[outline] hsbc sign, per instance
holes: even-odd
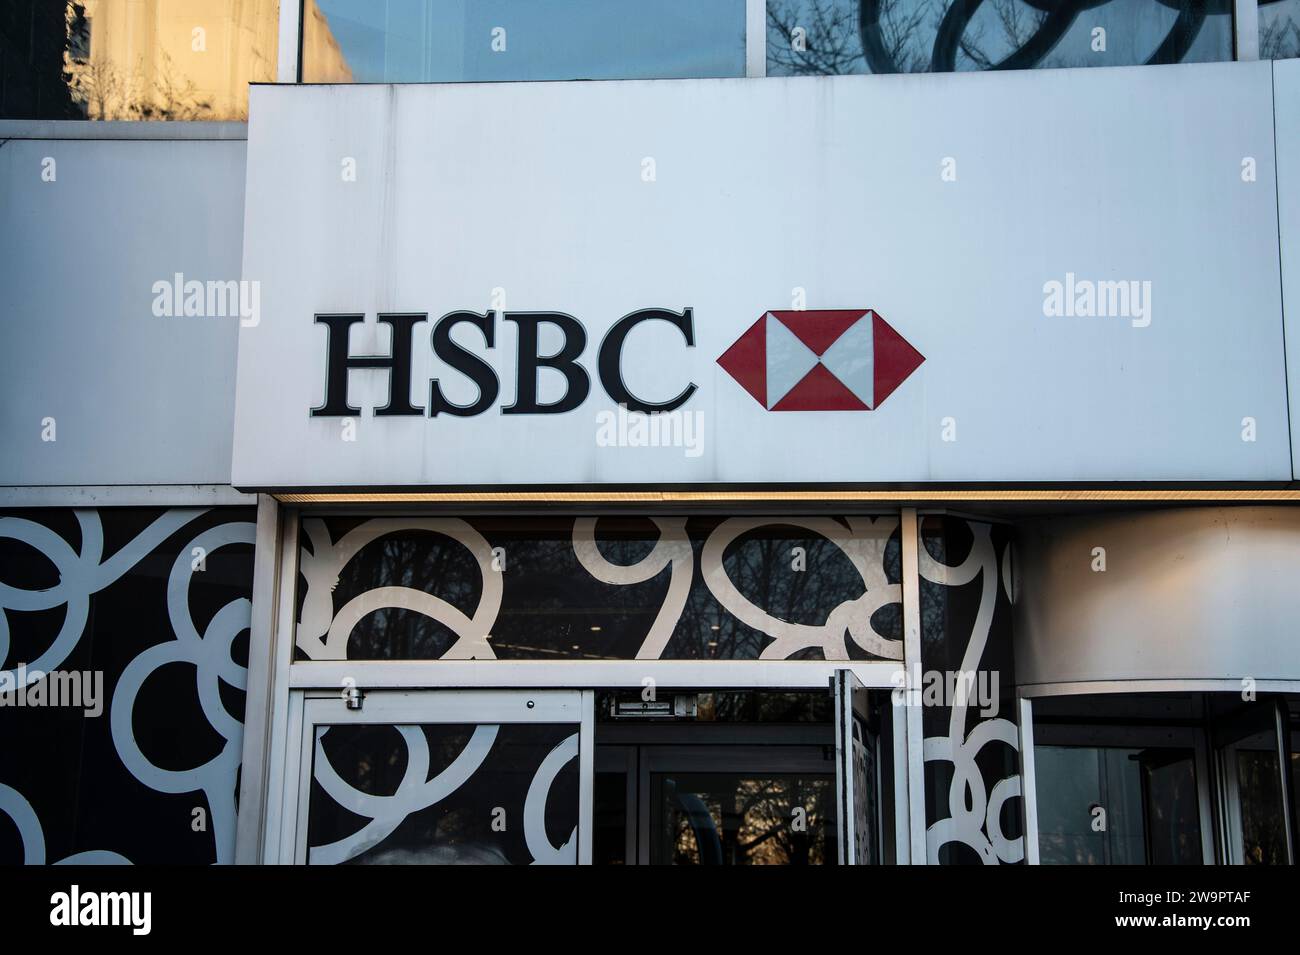
[[[873,309],[848,310],[779,310],[766,312],[716,362],[768,411],[866,411],[878,407],[925,359]],[[352,354],[349,348],[350,329],[364,321],[363,313],[317,314],[314,321],[327,330],[323,404],[311,409],[312,417],[352,417],[362,412],[347,398],[348,372],[356,370],[382,371],[388,375],[388,401],[373,411],[375,416],[476,417],[497,404],[502,386],[494,366],[451,336],[458,325],[478,330],[484,350],[497,347],[497,312],[454,311],[434,321],[429,342],[436,359],[472,383],[477,395],[469,403],[449,400],[438,378],[429,380],[427,405],[417,405],[411,398],[416,327],[429,321],[425,313],[378,313],[377,322],[390,327],[392,346],[389,354]],[[562,312],[504,312],[500,318],[518,329],[514,400],[500,409],[506,415],[562,414],[582,406],[592,389],[592,376],[580,360],[587,347],[587,330],[577,318]],[[609,399],[629,411],[647,414],[670,412],[682,407],[698,389],[696,382],[686,382],[674,396],[636,395],[625,382],[623,367],[629,334],[643,322],[665,322],[679,330],[684,348],[695,348],[694,311],[647,308],[623,316],[604,334],[596,353],[596,376]],[[537,382],[542,368],[558,372],[565,380],[562,395],[541,401]],[[558,331],[562,346],[543,356],[539,347],[543,325]]]
[[[1237,108],[1270,97],[1268,66],[1235,62],[1129,74],[1096,70],[916,77],[844,77],[566,83],[256,86],[250,94],[241,279],[260,283],[260,323],[239,329],[231,483],[242,489],[685,488],[1291,480],[1291,446],[1280,305],[1276,190],[1244,189],[1211,160],[1227,142],[1272,157],[1273,111]],[[1044,284],[1068,275],[1149,282],[1165,317],[1144,327],[1083,316],[1044,317]],[[1024,125],[1024,115],[1084,116],[1079,148],[1066,151]],[[963,162],[960,181],[942,181],[936,156]],[[1203,106],[1192,125],[1180,107],[1191,97]],[[340,181],[340,158],[352,159],[357,176]],[[640,176],[644,156],[657,162],[653,182]],[[1229,254],[1231,268],[1192,268]],[[1124,116],[1106,109],[1122,94]]]

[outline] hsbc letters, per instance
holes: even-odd
[[[481,414],[496,402],[501,386],[493,366],[451,338],[452,329],[463,322],[480,330],[486,348],[495,348],[496,312],[453,311],[435,322],[430,339],[436,358],[475,383],[478,397],[468,404],[455,404],[446,398],[436,377],[430,381],[428,409],[414,405],[410,399],[415,325],[428,321],[426,313],[379,313],[376,320],[391,327],[392,343],[389,355],[350,355],[348,338],[351,326],[364,321],[364,314],[317,314],[314,321],[327,329],[324,403],[310,412],[317,417],[347,417],[360,415],[360,409],[348,404],[347,373],[350,369],[382,370],[388,373],[388,403],[373,410],[376,416],[452,415],[464,417]],[[501,318],[518,326],[518,347],[515,403],[502,408],[502,414],[556,414],[573,410],[585,401],[590,391],[590,376],[579,360],[588,344],[586,330],[575,317],[559,312],[506,312]],[[621,370],[625,340],[633,328],[644,321],[663,321],[678,328],[687,347],[695,347],[692,309],[679,311],[651,308],[634,311],[617,321],[604,336],[597,353],[597,373],[604,390],[615,403],[641,413],[672,411],[688,401],[698,386],[689,382],[675,397],[663,398],[633,395],[624,382]],[[544,404],[538,398],[538,370],[544,367],[555,369],[565,378],[564,395]],[[560,331],[564,344],[554,355],[539,355],[539,329],[547,323]]]

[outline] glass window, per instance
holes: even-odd
[[[1193,752],[1189,749],[1096,747],[1043,745],[1035,747],[1035,767],[1037,775],[1040,861],[1044,864],[1198,864],[1203,861]]]
[[[0,510],[0,686],[8,692],[0,711],[0,866],[28,863],[203,865],[232,861],[235,844],[235,795],[238,791],[254,557],[255,508],[44,507]],[[203,808],[208,825],[192,829],[195,807]]]
[[[302,35],[302,81],[320,83],[368,82],[373,83],[662,78],[744,76],[745,66],[745,0],[423,0],[305,0]]]
[[[767,0],[767,71],[769,75],[815,75],[868,73],[937,72],[1048,67],[1076,67],[1232,60],[1232,4],[1226,0],[1007,0],[957,4],[949,0]]]
[[[1259,54],[1261,59],[1277,59],[1300,57],[1300,0],[1260,0],[1258,9],[1259,31]]]
[[[578,828],[579,788],[576,726],[564,724],[347,724],[316,727],[308,816],[308,863],[313,864],[531,864],[539,852],[571,844]]]
[[[627,838],[626,831],[629,810],[626,771],[597,771],[594,775],[593,800],[593,849],[592,862],[596,865],[622,865],[627,863]]]
[[[658,865],[787,865],[836,864],[834,778],[828,775],[721,773],[687,773],[651,773],[652,820],[651,863]]]
[[[46,0],[8,0],[0,6],[0,118],[74,120],[244,120],[247,116],[248,83],[274,80],[278,37],[278,0],[85,0],[63,3]]]
[[[1276,751],[1239,749],[1236,754],[1237,762],[1236,767],[1241,823],[1242,863],[1249,865],[1287,865],[1286,832],[1280,776]]]
[[[901,550],[897,516],[830,518],[603,517],[599,518],[329,517],[304,517],[297,642],[299,659],[758,659],[901,659]]]

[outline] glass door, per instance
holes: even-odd
[[[309,864],[578,864],[591,859],[592,693],[578,690],[514,691],[426,690],[353,692],[323,696],[298,696],[291,711],[291,738],[300,742],[290,756],[285,816],[280,861]]]
[[[877,795],[880,783],[878,768],[878,734],[871,726],[868,691],[850,670],[836,670],[833,680],[836,745],[836,792],[838,836],[838,862],[842,865],[872,865],[880,862],[878,802]]]
[[[1210,800],[1211,784],[1202,732],[1191,726],[1107,725],[1076,723],[1039,723],[1036,716],[1034,754],[1040,863],[1045,864],[1143,865],[1150,864],[1208,864],[1214,861]]]
[[[1262,865],[1293,864],[1290,799],[1286,709],[1278,702],[1256,702],[1242,705],[1234,712],[1218,718],[1212,732],[1216,769],[1220,780],[1218,806],[1224,859],[1233,864]]]
[[[641,747],[639,785],[640,864],[658,865],[803,865],[832,864],[836,861],[834,779],[830,760],[816,747],[778,745],[671,746]]]

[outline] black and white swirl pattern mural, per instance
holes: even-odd
[[[250,613],[255,511],[251,508],[191,509],[126,508],[96,509],[43,508],[0,512],[0,686],[8,688],[0,707],[0,862],[210,863],[231,861],[233,854]],[[82,706],[50,705],[55,683],[74,674],[92,695],[94,680],[102,680],[101,714]]]
[[[921,662],[926,674],[975,674],[975,692],[944,698],[943,705],[926,705],[923,710],[927,843],[930,864],[1017,863],[1024,860],[1018,733],[1014,705],[1014,674],[1011,617],[1012,576],[1010,531],[1004,526],[946,517],[927,517],[921,522],[919,557],[922,637]]]
[[[874,517],[718,518],[714,517],[598,518],[304,517],[296,642],[298,659],[819,659],[832,660],[901,659],[901,558],[898,516]]]

